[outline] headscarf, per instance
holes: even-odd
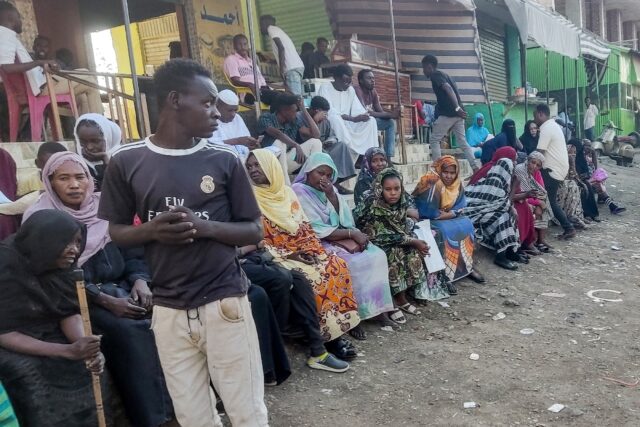
[[[528,162],[517,164],[514,169],[514,174],[518,179],[520,183],[520,190],[523,192],[532,191],[534,190],[539,192],[546,193],[546,189],[537,182],[534,177],[529,173],[528,166]],[[528,160],[538,160],[543,167],[545,158],[543,154],[537,151],[534,151],[528,156]]]
[[[377,221],[382,221],[386,232],[396,234],[403,235],[407,234],[406,224],[407,210],[409,207],[409,196],[405,193],[402,174],[393,168],[386,168],[377,175],[373,183],[371,191],[367,193],[364,202],[356,208],[355,215],[359,222],[365,222],[372,221],[373,217]],[[390,177],[399,178],[401,185],[401,196],[399,201],[393,205],[389,205],[384,198],[383,191],[383,186],[384,180]]]
[[[432,166],[433,170],[423,176],[413,192],[413,196],[418,196],[433,188],[438,192],[440,199],[440,209],[446,211],[450,210],[455,204],[462,191],[462,184],[460,176],[460,168],[457,159],[450,155],[446,155],[435,161]],[[455,166],[456,170],[456,177],[453,183],[448,186],[443,183],[441,176],[444,169],[451,166]]]
[[[3,308],[0,312],[0,334],[16,331],[21,331],[34,326],[53,323],[79,312],[75,287],[70,275],[70,270],[59,270],[55,262],[78,231],[82,231],[84,236],[84,226],[64,212],[53,210],[43,210],[32,215],[22,226],[18,232],[0,244],[0,304]]]
[[[325,238],[339,228],[354,228],[354,222],[352,214],[348,205],[338,193],[336,189],[334,189],[339,201],[339,211],[337,211],[324,192],[318,190],[306,184],[307,174],[323,165],[328,166],[333,170],[332,182],[335,182],[338,175],[337,169],[329,154],[321,153],[314,153],[310,156],[302,167],[300,172],[296,178],[292,187],[298,198],[306,215],[314,230],[320,239]]]
[[[584,147],[582,143],[579,139],[573,138],[567,142],[568,145],[572,145],[576,148],[576,152],[575,163],[576,171],[579,175],[583,175],[590,176],[588,164],[584,152]]]
[[[269,182],[269,186],[260,186],[253,184],[254,193],[262,214],[271,221],[291,234],[296,234],[301,223],[305,218],[296,196],[292,189],[285,184],[284,176],[281,165],[272,151],[265,149],[252,150],[251,155],[255,156]]]
[[[517,139],[515,121],[511,119],[507,119],[503,121],[501,133],[505,135],[507,139],[507,145],[515,148]]]
[[[378,147],[371,147],[365,152],[362,164],[362,167],[358,176],[354,192],[354,200],[356,205],[361,202],[365,192],[371,189],[371,186],[375,178],[375,174],[372,165],[373,156],[380,155],[384,156],[388,164],[388,159],[384,151]]]
[[[477,125],[478,119],[484,119],[484,115],[478,112],[475,116],[473,122],[472,126],[467,129],[466,136],[467,142],[473,147],[475,147],[486,140],[489,134],[489,130],[484,126]]]
[[[45,165],[42,171],[43,183],[46,190],[40,196],[37,202],[28,209],[23,216],[23,222],[36,212],[45,209],[54,209],[65,212],[87,227],[87,240],[85,249],[79,258],[78,265],[82,265],[111,241],[108,230],[108,221],[98,218],[99,193],[94,193],[95,187],[87,166],[84,160],[80,155],[70,152],[60,152],[52,155]],[[71,209],[65,205],[53,189],[50,179],[59,167],[68,162],[74,162],[81,165],[88,179],[88,186],[86,192],[85,199],[78,210]]]
[[[503,121],[501,132],[494,138],[488,141],[484,144],[482,149],[481,160],[483,164],[489,163],[497,150],[503,147],[510,147],[517,148],[517,140],[514,121],[510,119],[507,119]]]
[[[528,155],[536,150],[539,138],[539,131],[535,138],[532,136],[529,129],[531,124],[536,122],[534,120],[530,120],[526,122],[524,129],[524,133],[520,136],[520,140],[524,147],[524,148]]]
[[[403,211],[402,219],[406,218],[406,211],[409,206],[409,197],[405,191],[402,174],[393,168],[386,168],[377,175],[372,187],[372,191],[371,194],[374,200],[373,206],[396,211]],[[390,177],[399,178],[401,185],[401,196],[399,201],[391,207],[383,198],[383,184],[385,179]]]
[[[478,171],[474,173],[470,179],[468,184],[471,185],[476,183],[486,176],[491,168],[496,165],[497,161],[504,158],[510,159],[514,163],[518,155],[516,151],[513,147],[507,146],[506,147],[502,147],[496,150],[492,157],[490,161],[483,165]]]
[[[105,141],[105,152],[110,155],[121,145],[122,133],[119,126],[102,115],[94,113],[88,113],[80,116],[77,120],[74,129],[74,134],[76,142],[76,152],[82,157],[82,149],[77,131],[83,121],[87,121],[98,126]],[[95,169],[95,166],[103,163],[101,161],[95,162],[84,159],[91,169]]]
[[[321,152],[317,152],[309,156],[294,181],[293,183],[306,182],[307,174],[321,166],[329,166],[333,171],[332,178],[332,182],[335,183],[338,177],[338,173],[336,165],[328,154]]]

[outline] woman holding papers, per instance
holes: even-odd
[[[436,239],[446,265],[445,273],[450,282],[454,282],[467,276],[478,283],[483,283],[484,279],[478,272],[473,271],[473,258],[475,238],[473,222],[462,214],[466,205],[466,200],[460,174],[460,168],[457,160],[452,156],[446,155],[434,162],[433,170],[423,176],[413,192],[413,196],[421,218],[430,219],[431,228],[436,231]]]

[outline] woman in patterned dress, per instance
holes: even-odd
[[[389,282],[395,305],[402,310],[410,314],[417,314],[408,301],[406,295],[408,291],[418,300],[438,300],[449,296],[444,285],[447,279],[440,281],[437,275],[428,281],[426,269],[423,264],[423,257],[428,254],[429,248],[423,240],[418,239],[412,234],[414,222],[408,219],[409,196],[405,193],[401,173],[389,167],[377,175],[371,191],[367,192],[364,201],[355,210],[356,225],[379,247],[386,253],[389,267]]]
[[[283,172],[276,157],[266,149],[253,150],[246,162],[254,187],[254,192],[263,215],[264,239],[266,248],[274,258],[274,262],[289,270],[296,270],[302,272],[311,284],[315,294],[321,334],[328,343],[329,350],[341,358],[353,358],[356,354],[352,344],[340,337],[360,323],[357,304],[353,294],[351,275],[344,260],[333,254],[326,253],[320,241],[315,234],[294,192],[285,184]],[[332,347],[346,348],[351,349],[347,352]],[[257,161],[259,168],[251,163]]]

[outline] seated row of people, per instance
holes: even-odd
[[[22,229],[2,245],[2,285],[14,290],[6,297],[27,303],[35,298],[34,315],[9,313],[10,321],[0,331],[0,350],[12,356],[0,359],[0,377],[26,425],[42,423],[52,402],[56,419],[80,419],[93,411],[86,392],[73,403],[63,392],[65,385],[49,379],[48,360],[61,354],[80,390],[85,390],[89,377],[68,360],[85,360],[93,371],[102,370],[101,347],[130,419],[142,425],[159,425],[175,415],[182,425],[217,417],[208,394],[209,378],[223,400],[232,423],[266,419],[262,386],[282,383],[292,372],[280,336],[303,337],[309,346],[308,367],[333,372],[345,372],[358,350],[344,335],[366,340],[362,322],[372,319],[386,326],[408,323],[405,315],[420,315],[419,305],[457,293],[455,283],[464,277],[485,282],[474,266],[474,240],[497,251],[496,263],[511,270],[528,258],[524,251],[544,250],[544,222],[548,223],[550,202],[539,173],[546,159],[535,150],[525,164],[516,166],[516,151],[510,146],[498,148],[489,162],[472,177],[465,191],[457,159],[443,155],[409,196],[401,175],[380,148],[367,149],[356,189],[356,207],[353,213],[335,185],[341,174],[331,156],[319,150],[305,153],[292,187],[286,185],[288,163],[278,159],[288,145],[274,147],[276,140],[291,131],[271,132],[274,144],[261,149],[250,136],[230,136],[223,129],[235,120],[237,97],[221,93],[222,133],[216,136],[216,90],[206,70],[191,61],[174,60],[159,69],[154,77],[163,99],[159,132],[142,142],[108,150],[109,121],[81,116],[76,129],[81,156],[70,152],[53,153],[42,167],[43,192],[26,214]],[[71,268],[82,267],[90,296],[92,322],[102,337],[84,337],[77,331],[77,306],[69,290]],[[301,122],[297,132],[316,139],[323,116],[320,101],[307,111],[295,103],[280,102],[273,114],[277,125]],[[417,220],[430,219],[438,247],[430,247],[415,235]],[[426,269],[423,257],[440,250],[446,269],[432,272]],[[52,320],[53,336],[29,327],[43,327],[42,314]],[[53,387],[61,396],[36,398],[39,387]],[[9,282],[24,270],[29,286],[13,287]],[[106,172],[92,171],[88,162],[107,167]],[[95,192],[95,180],[101,181],[102,195]],[[214,254],[220,262],[208,262]],[[39,235],[38,248],[32,238]],[[28,373],[19,368],[27,363]]]

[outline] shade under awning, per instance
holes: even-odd
[[[519,31],[521,39],[526,45],[530,39],[545,49],[575,59],[579,57],[581,52],[580,45],[580,32],[578,28],[560,15],[537,4],[526,2],[522,0],[504,0],[513,18]]]
[[[84,0],[78,1],[79,9],[85,30],[91,32],[112,28],[124,24],[122,6],[121,0]],[[131,22],[137,22],[156,17],[176,11],[176,5],[183,4],[184,0],[129,0],[129,11]]]

